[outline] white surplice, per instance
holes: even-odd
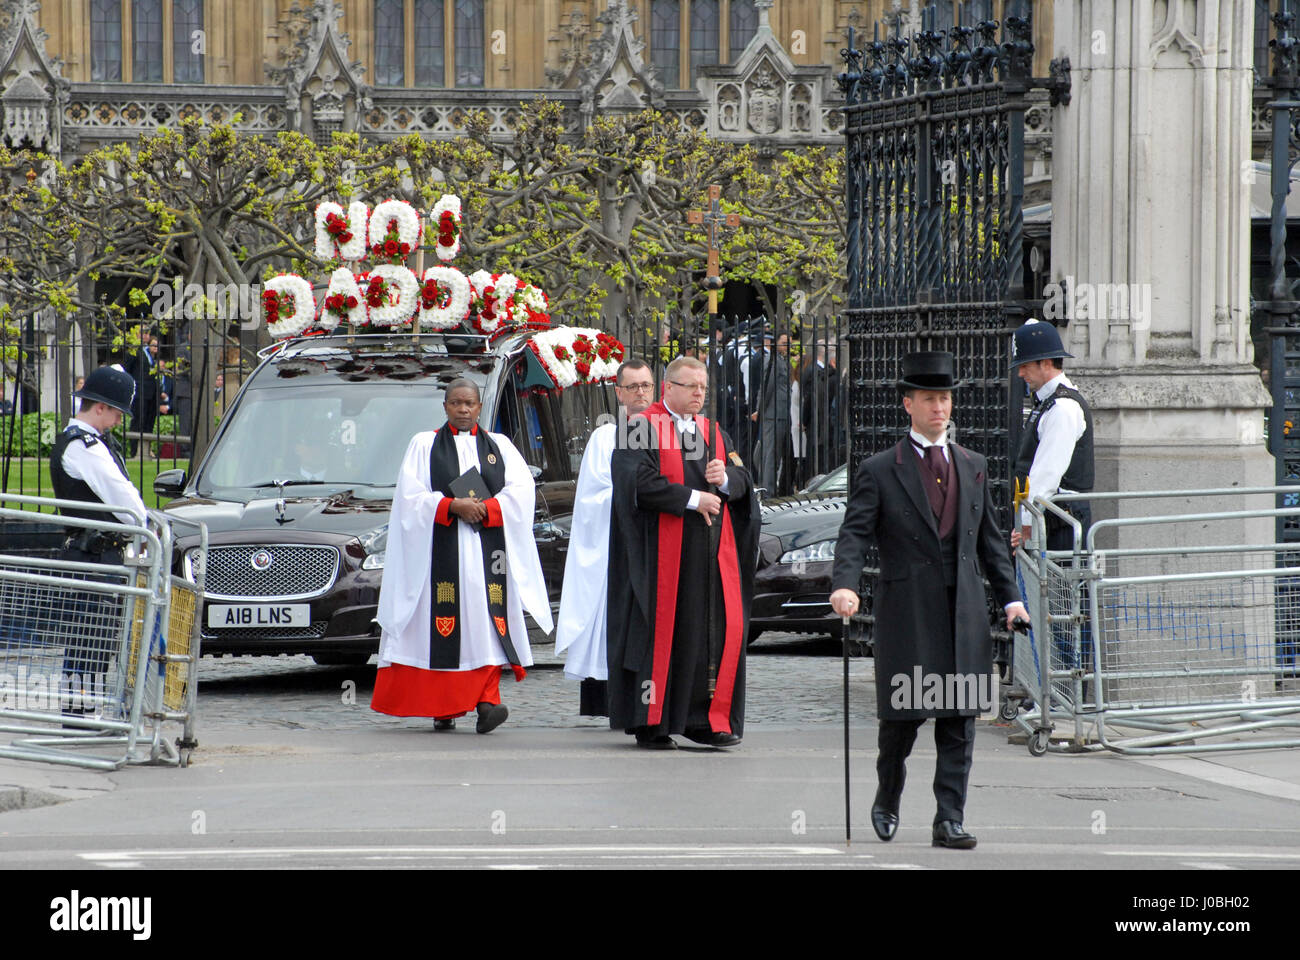
[[[377,617],[381,627],[380,668],[396,663],[428,670],[431,621],[431,547],[437,509],[444,496],[430,489],[430,453],[436,432],[422,432],[412,438],[401,467],[395,489]],[[502,514],[507,556],[507,618],[520,666],[533,664],[523,613],[525,609],[548,634],[554,625],[534,536],[535,482],[523,457],[503,434],[490,435],[504,459],[506,484],[496,495]],[[467,524],[457,521],[459,560],[460,663],[459,671],[509,663],[487,607],[480,537]],[[476,437],[464,431],[454,437],[461,472],[479,465]]]
[[[612,495],[611,460],[616,440],[616,424],[605,424],[593,431],[583,456],[575,493],[575,502],[556,633],[556,655],[568,650],[564,671],[567,676],[576,679],[593,678],[607,680],[606,645],[607,573],[610,514]]]

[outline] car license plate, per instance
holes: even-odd
[[[213,628],[252,628],[280,626],[285,627],[308,627],[310,623],[310,604],[214,604],[208,606],[208,627]]]

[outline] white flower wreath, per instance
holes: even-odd
[[[371,249],[377,244],[383,244],[387,236],[390,221],[397,220],[398,242],[410,245],[407,253],[413,253],[419,248],[422,230],[421,218],[415,209],[404,200],[391,199],[382,202],[375,207],[371,214],[369,224],[369,245]]]
[[[419,283],[414,274],[408,267],[392,264],[378,264],[371,269],[370,276],[382,278],[389,287],[388,296],[389,302],[381,307],[368,307],[369,319],[372,326],[383,327],[395,327],[400,326],[411,319],[417,309],[419,297]]]
[[[461,243],[461,233],[460,228],[462,221],[460,197],[450,194],[444,194],[430,211],[430,218],[438,238],[435,242],[435,249],[439,260],[448,261],[454,259],[460,251]],[[456,227],[454,242],[449,246],[444,246],[441,241],[441,220],[443,212],[451,212]]]
[[[318,326],[327,331],[333,331],[342,321],[354,326],[364,326],[367,318],[367,307],[364,296],[353,273],[345,268],[339,268],[332,273],[325,297],[321,304],[318,322]],[[330,298],[340,294],[345,300],[349,297],[355,298],[356,306],[347,309],[343,318],[328,309]]]
[[[439,286],[439,296],[446,290],[448,297],[446,306],[436,306],[430,309],[424,308],[422,295],[419,316],[420,326],[432,329],[449,329],[458,326],[469,313],[471,298],[471,286],[469,281],[460,270],[453,267],[440,265],[427,268],[423,277],[424,284],[434,280]]]
[[[312,285],[304,278],[296,274],[280,274],[266,281],[263,289],[279,294],[286,294],[292,297],[294,305],[293,313],[275,323],[268,323],[268,333],[275,338],[291,337],[301,333],[309,327],[315,319],[316,307]]]
[[[368,217],[369,213],[367,205],[359,201],[353,201],[345,214],[341,205],[332,201],[326,201],[317,205],[315,213],[316,232],[315,243],[315,255],[321,259],[338,259],[348,261],[356,261],[365,257],[367,248]],[[330,213],[346,220],[352,238],[345,243],[339,243],[328,230],[327,221]]]

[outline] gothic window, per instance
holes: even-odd
[[[961,6],[961,23],[965,26],[976,26],[980,21],[994,19],[993,0],[965,0]]]
[[[690,12],[691,20],[690,79],[693,84],[699,74],[699,67],[718,63],[720,35],[718,0],[692,0]]]
[[[403,0],[376,0],[374,8],[374,38],[375,50],[374,73],[376,85],[402,85],[404,81],[404,42],[405,38]]]
[[[753,0],[731,0],[730,5],[729,43],[730,49],[729,61],[734,62],[740,55],[757,32],[758,16]]]
[[[163,21],[162,0],[133,0],[131,25],[132,29],[132,79],[136,82],[163,82]]]
[[[484,85],[484,0],[455,0],[454,46],[453,50],[455,66],[455,86],[460,87],[480,87]]]
[[[204,5],[203,0],[173,0],[173,80],[178,83],[200,83],[204,82]]]
[[[91,41],[91,80],[101,82],[114,82],[122,80],[122,12],[120,0],[92,0],[90,11]]]
[[[680,0],[652,0],[651,11],[651,41],[652,61],[665,88],[675,89],[680,86],[679,56],[680,52]]]
[[[445,85],[444,0],[416,0],[414,9],[415,33],[415,85],[422,87],[441,87]]]

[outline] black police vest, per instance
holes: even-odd
[[[1080,493],[1092,491],[1094,483],[1094,470],[1093,419],[1090,407],[1082,395],[1074,388],[1060,384],[1051,396],[1037,403],[1027,419],[1023,429],[1021,443],[1015,466],[1015,477],[1022,482],[1026,482],[1039,445],[1038,426],[1040,419],[1059,399],[1068,398],[1077,402],[1083,411],[1086,428],[1082,437],[1076,442],[1070,462],[1059,484],[1061,489]],[[1040,491],[1030,491],[1032,497]]]
[[[98,443],[105,442],[103,438],[70,425],[58,437],[51,452],[50,469],[52,483],[56,497],[60,499],[97,503],[105,503],[83,479],[72,478],[63,467],[63,455],[71,443],[81,442],[88,448]],[[63,509],[61,514],[78,518],[100,521],[114,518],[102,512]],[[124,463],[112,448],[106,444],[111,456],[124,477],[128,476]]]

